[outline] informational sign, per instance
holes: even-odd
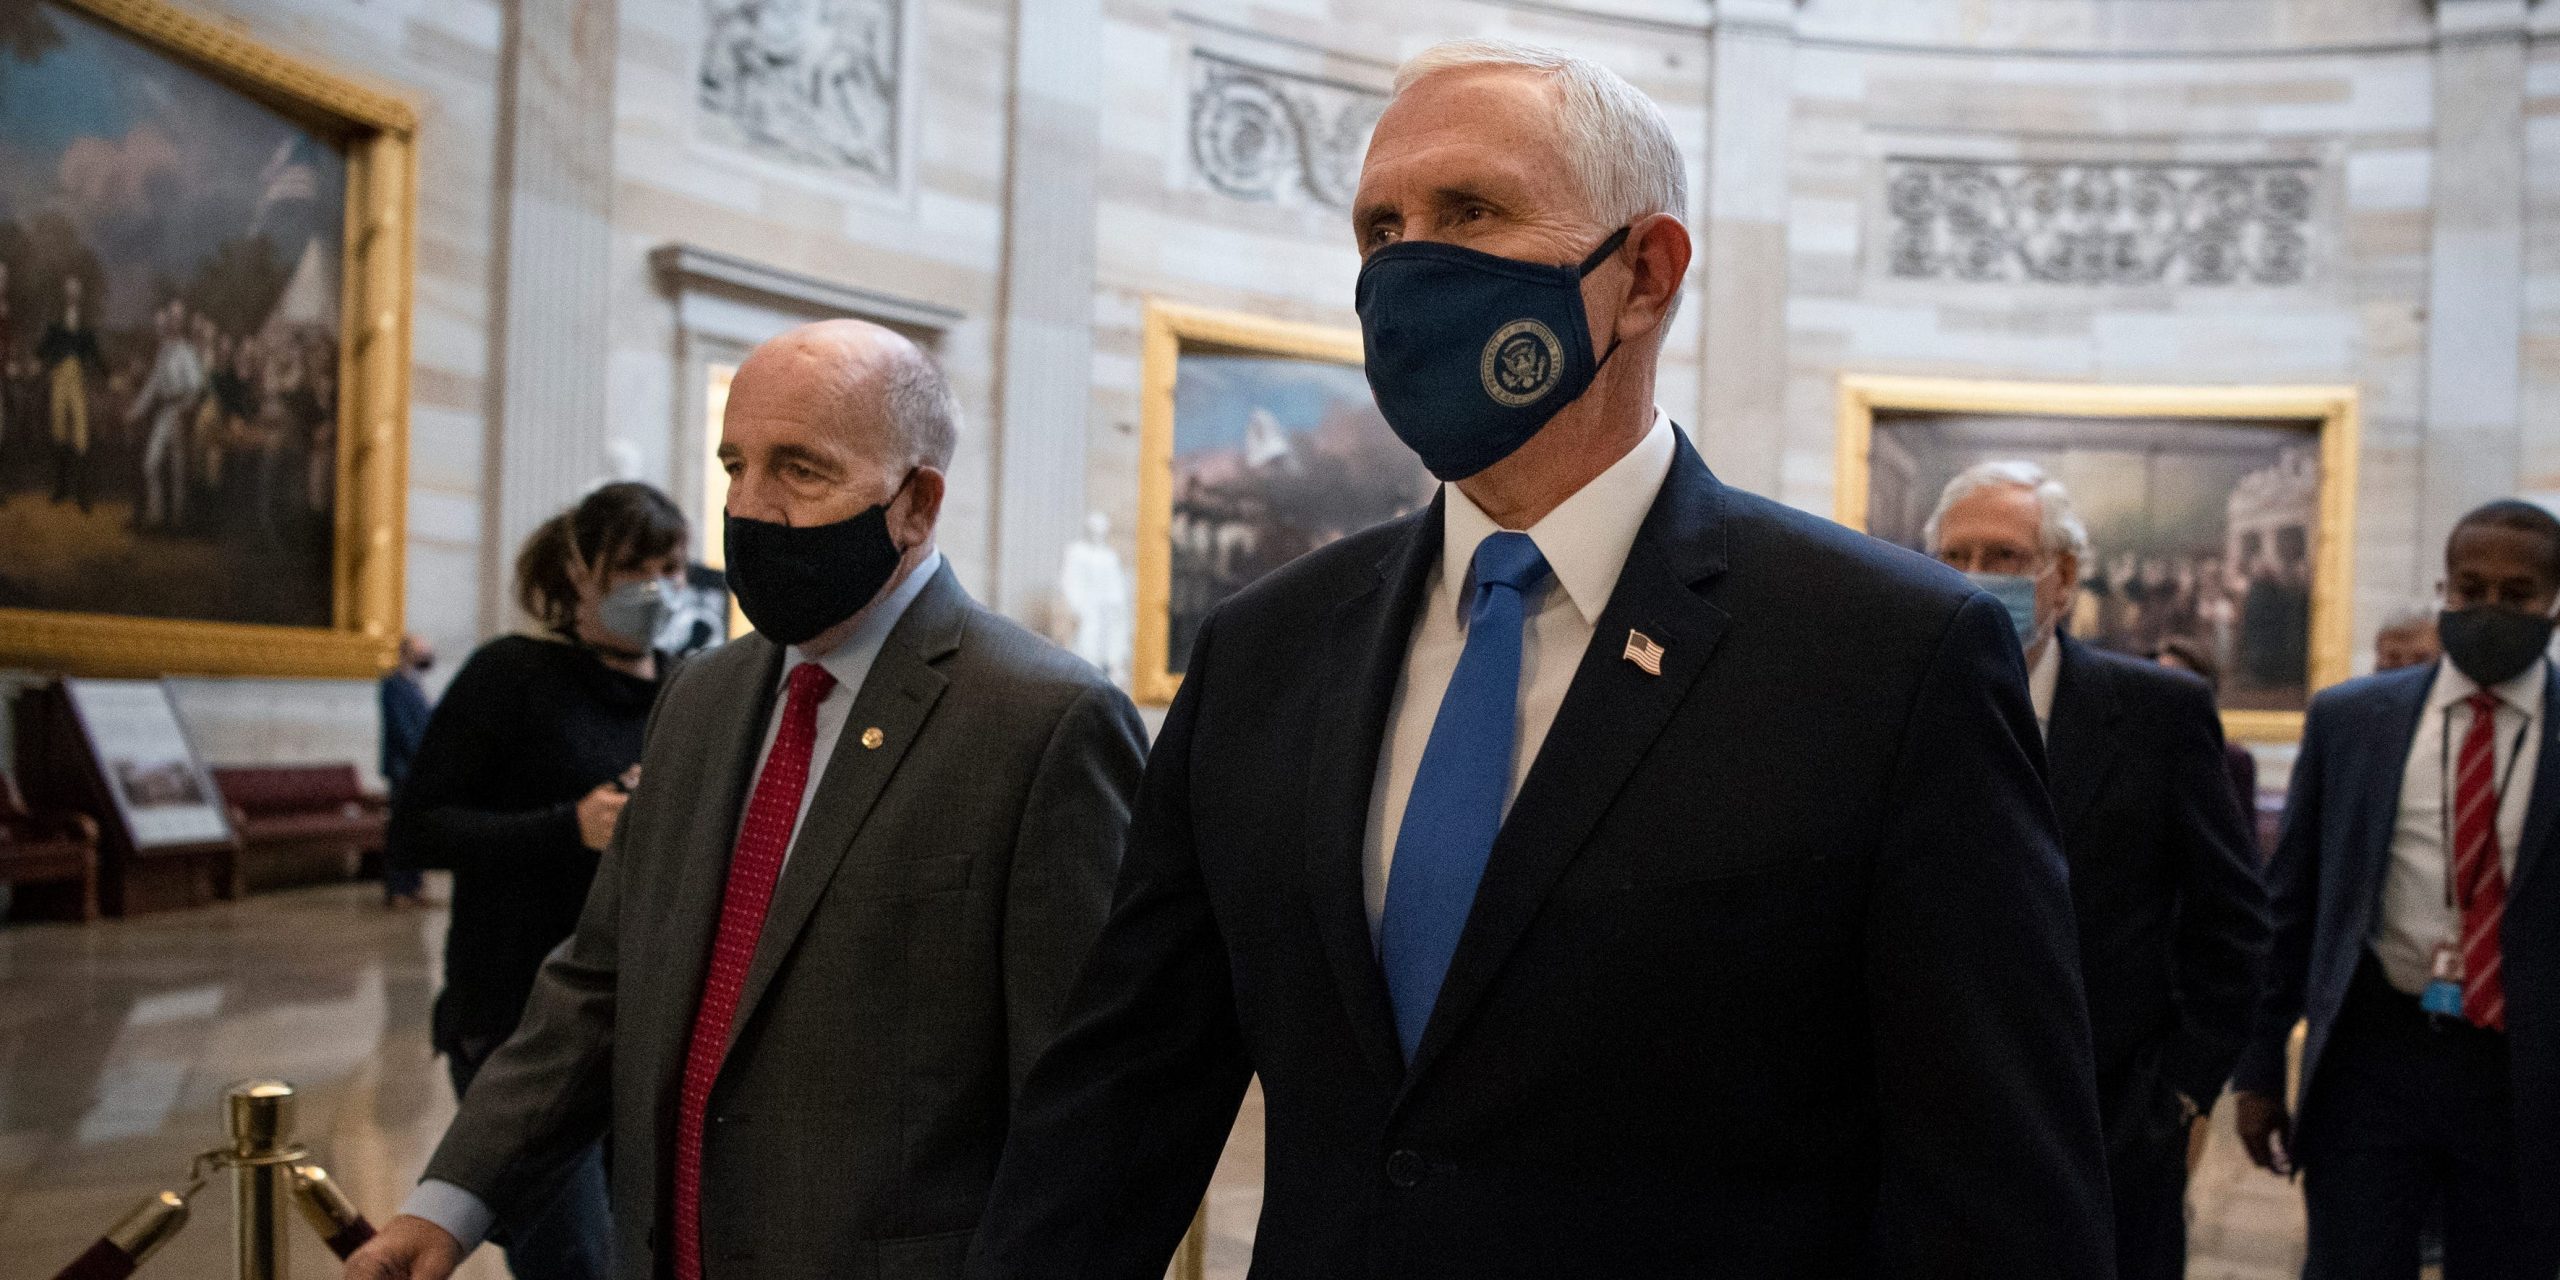
[[[226,841],[231,836],[218,790],[195,756],[163,683],[150,680],[68,679],[63,684],[136,849]]]

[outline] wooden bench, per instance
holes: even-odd
[[[249,891],[352,879],[370,859],[378,863],[387,815],[387,799],[365,789],[353,763],[220,766],[211,769],[240,846],[234,874],[237,890]]]
[[[12,885],[11,913],[24,917],[90,921],[99,915],[98,872],[99,826],[90,815],[69,811],[32,811],[9,776],[0,772],[0,880]]]

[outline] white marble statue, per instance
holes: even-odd
[[[1130,678],[1134,608],[1130,577],[1109,540],[1109,518],[1098,512],[1087,515],[1085,536],[1065,546],[1058,593],[1073,624],[1069,648],[1125,688]]]

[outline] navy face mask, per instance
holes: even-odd
[[[1632,227],[1621,227],[1578,265],[1558,266],[1518,261],[1444,243],[1402,242],[1378,249],[1364,262],[1356,287],[1356,306],[1364,331],[1365,372],[1380,411],[1393,431],[1438,479],[1451,483],[1476,474],[1516,451],[1587,389],[1618,343],[1594,359],[1580,282],[1624,245]]]

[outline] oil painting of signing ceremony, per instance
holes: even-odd
[[[0,0],[0,1280],[2560,1280],[2560,109],[2559,0]]]

